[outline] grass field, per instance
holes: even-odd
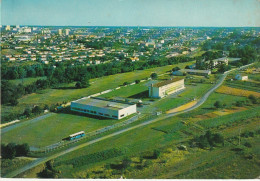
[[[10,82],[16,85],[20,84],[27,85],[32,83],[38,80],[39,79],[46,79],[46,77],[35,77],[33,78],[28,78],[20,79],[10,80]]]
[[[123,98],[135,97],[135,95],[137,95],[148,90],[148,86],[146,86],[147,82],[146,80],[145,82],[144,82],[137,84],[134,85],[130,85],[126,87],[121,87],[120,89],[101,95],[97,97],[101,97],[108,98],[119,97],[125,97]]]
[[[214,106],[214,103],[217,101],[221,101],[219,102],[224,103],[229,107],[234,103],[237,101],[244,101],[248,98],[239,96],[223,94],[214,92],[209,97],[205,102],[205,103],[198,108],[185,114],[180,115],[180,117],[186,118],[190,117],[194,117],[194,116],[207,113],[212,112],[216,110]]]
[[[178,66],[183,69],[187,65],[193,62],[185,62],[187,63],[182,63],[174,65],[171,65],[144,70],[140,70],[132,72],[124,73],[97,78],[90,80],[91,86],[87,88],[79,89],[75,89],[75,83],[69,84],[63,88],[55,89],[47,89],[34,93],[24,96],[18,100],[19,104],[15,107],[7,106],[2,106],[2,115],[12,113],[22,113],[26,107],[30,107],[34,105],[43,105],[47,104],[48,105],[53,104],[60,103],[64,101],[70,101],[74,100],[100,92],[113,88],[115,88],[121,85],[125,82],[133,82],[138,79],[144,79],[150,76],[152,72],[156,72],[157,74],[161,74],[166,72],[172,69],[173,67]]]
[[[40,147],[47,146],[60,141],[64,138],[69,136],[69,135],[80,131],[84,131],[87,133],[98,129],[103,127],[117,123],[119,120],[107,119],[99,119],[73,114],[58,113],[54,113],[53,115],[38,122],[32,124],[28,126],[24,126],[16,128],[1,135],[2,141],[4,143],[8,143],[12,142],[19,143],[27,143],[31,146],[36,147]],[[120,120],[121,121],[125,119]]]

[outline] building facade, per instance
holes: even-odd
[[[89,97],[91,98],[85,98],[81,99],[71,102],[71,110],[74,111],[103,117],[115,119],[121,119],[136,112],[136,104],[129,103],[118,101],[113,101],[101,98],[93,97]]]
[[[184,83],[184,79],[182,78],[173,78],[175,79],[168,80],[154,84],[151,84],[150,88],[149,86],[149,97],[157,98],[161,98],[166,96],[177,92],[184,89],[185,88]]]

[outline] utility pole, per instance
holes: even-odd
[[[240,127],[239,136],[239,147],[240,145],[241,139],[240,135],[241,133],[241,129]]]

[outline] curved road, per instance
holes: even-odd
[[[21,168],[9,173],[2,177],[10,178],[15,176],[28,170],[40,164],[42,164],[49,160],[53,159],[70,152],[80,149],[84,147],[101,141],[106,139],[123,133],[140,127],[151,124],[158,121],[174,116],[193,110],[197,108],[205,102],[211,93],[215,91],[223,82],[228,74],[230,72],[237,69],[232,70],[224,73],[216,85],[211,88],[195,105],[185,110],[179,112],[167,114],[145,122],[139,124],[107,135],[82,144],[80,145],[75,146],[68,149],[44,158],[40,158]],[[240,68],[244,68],[246,66],[244,66]]]

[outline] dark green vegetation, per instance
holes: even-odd
[[[45,164],[45,168],[42,171],[38,173],[38,176],[41,178],[58,178],[60,171],[55,169],[53,165],[54,165],[54,161],[53,160],[49,160],[51,161],[47,161]]]
[[[2,159],[12,159],[19,156],[27,156],[29,153],[30,149],[28,144],[22,144],[8,143],[7,145],[3,144],[1,144],[1,155]]]

